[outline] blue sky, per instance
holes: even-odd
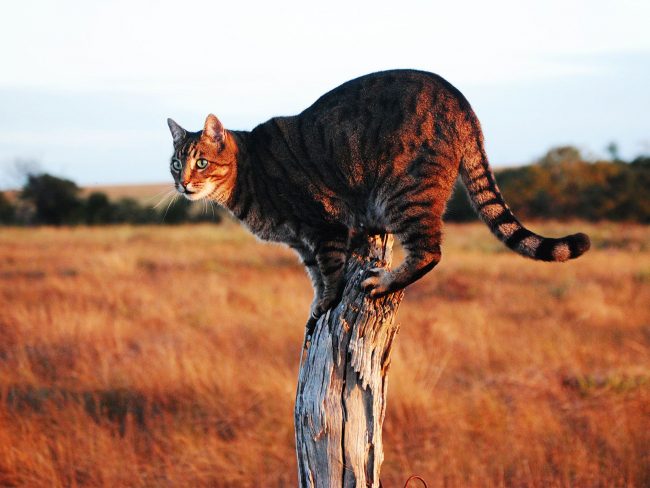
[[[556,144],[576,144],[588,154],[601,155],[609,141],[617,141],[625,158],[650,151],[650,34],[646,26],[650,15],[650,1],[593,1],[389,2],[286,2],[50,1],[27,0],[4,6],[0,29],[0,188],[16,185],[13,163],[17,158],[37,160],[42,170],[74,179],[81,184],[158,182],[170,180],[167,168],[172,144],[165,121],[169,115],[190,130],[198,130],[208,112],[216,113],[229,129],[249,129],[272,116],[298,113],[326,91],[351,78],[380,69],[414,68],[437,72],[458,87],[469,99],[483,124],[488,152],[493,166],[528,163]]]

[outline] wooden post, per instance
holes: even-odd
[[[294,415],[300,488],[379,487],[380,466],[383,460],[382,429],[386,409],[387,378],[391,349],[398,327],[395,322],[395,316],[404,293],[400,291],[376,300],[368,299],[359,286],[370,268],[381,266],[389,267],[392,259],[392,236],[372,236],[353,252],[346,269],[345,286],[341,303],[321,317],[316,324],[310,342],[306,343],[301,362]]]

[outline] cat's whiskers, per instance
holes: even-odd
[[[174,189],[170,189],[172,190],[168,190],[166,194],[162,196],[160,200],[157,204],[153,206],[154,209],[158,207],[165,202],[177,191]]]
[[[170,208],[176,201],[179,195],[178,193],[172,197],[168,204],[165,212],[163,216],[162,221],[164,223],[166,216]]]
[[[159,197],[164,194],[166,195],[173,191],[175,191],[174,187],[172,185],[172,189],[165,189],[158,192],[146,198],[144,201],[145,204],[148,204],[153,200]]]

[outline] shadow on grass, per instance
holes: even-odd
[[[58,388],[44,387],[12,386],[3,391],[4,402],[8,408],[18,411],[30,410],[36,412],[42,412],[51,405],[61,410],[70,404],[82,404],[85,411],[97,424],[104,418],[118,425],[120,435],[124,436],[127,423],[127,416],[131,416],[139,428],[146,430],[146,412],[159,413],[161,410],[160,406],[149,405],[144,395],[125,389],[114,389],[99,391],[84,391],[80,392]]]
[[[155,420],[166,414],[181,418],[196,428],[214,432],[221,439],[227,441],[233,440],[241,426],[237,420],[230,417],[228,412],[211,411],[187,398],[183,399],[182,406],[179,399],[172,395],[157,398],[124,388],[88,391],[76,391],[63,388],[49,387],[36,387],[13,384],[0,392],[0,403],[20,414],[31,412],[45,414],[53,409],[61,411],[68,407],[80,405],[88,416],[97,424],[108,421],[116,426],[121,437],[125,435],[128,425],[133,425],[142,431],[147,432],[154,428]]]

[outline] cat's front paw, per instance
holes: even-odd
[[[369,294],[371,298],[377,298],[387,294],[390,290],[390,286],[391,280],[390,273],[383,268],[373,268],[367,272],[368,276],[361,284],[361,287],[363,291]]]

